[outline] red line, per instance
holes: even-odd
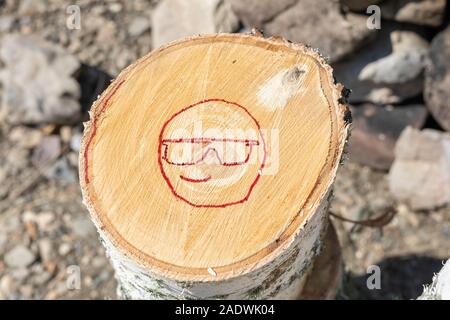
[[[191,162],[176,163],[168,159],[167,152],[168,154],[167,145],[163,144],[167,147],[164,150],[164,152],[163,159],[169,164],[177,166],[184,166],[195,165],[200,163],[204,161],[210,151],[214,152],[216,154],[216,158],[219,160],[219,164],[225,166],[234,166],[243,165],[247,163],[249,161],[250,155],[252,151],[252,145],[250,145],[250,149],[246,156],[245,160],[240,162],[229,162],[223,161],[215,148],[213,148],[209,147],[205,152],[204,151],[201,158],[195,161]]]
[[[168,139],[164,139],[163,138],[162,143],[170,142],[168,143],[198,143],[217,142],[215,141],[222,142],[240,142],[248,144],[256,145],[260,145],[258,140],[246,139],[242,139],[220,138],[215,138],[211,137],[213,138],[188,138]]]
[[[210,180],[211,178],[211,176],[205,177],[207,178],[199,179],[194,179],[186,177],[185,177],[182,175],[180,175],[180,177],[181,179],[189,182],[196,183],[206,182]]]
[[[88,173],[88,164],[89,166],[88,158],[88,154],[90,146],[97,131],[97,124],[98,118],[106,109],[111,99],[115,94],[120,87],[125,81],[126,80],[123,80],[119,83],[118,83],[106,100],[104,102],[102,107],[98,113],[98,114],[94,115],[94,117],[92,121],[92,132],[89,139],[85,149],[84,152],[85,174],[85,183],[89,185],[90,181]]]
[[[267,155],[267,151],[263,135],[259,123],[247,109],[237,103],[228,101],[223,99],[216,99],[206,99],[193,104],[186,107],[177,112],[170,117],[164,124],[162,128],[159,136],[158,155],[158,163],[160,167],[160,170],[165,180],[173,194],[178,198],[194,207],[202,208],[224,208],[229,206],[246,202],[250,196],[250,195],[261,176],[261,173],[264,167]],[[246,112],[249,117],[253,120],[257,127],[260,133],[261,138],[263,147],[263,157],[262,162],[257,175],[255,179],[251,185],[246,195],[243,199],[233,202],[226,203],[222,204],[207,204],[201,205],[193,203],[177,193],[170,180],[164,171],[162,162],[163,158],[162,154],[163,138],[164,132],[168,124],[177,116],[181,113],[200,104],[206,103],[208,102],[222,102],[230,106],[236,107],[241,109]]]

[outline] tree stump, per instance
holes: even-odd
[[[88,208],[116,272],[121,297],[133,299],[260,299],[273,298],[294,299],[300,296],[321,250],[328,224],[327,212],[332,186],[346,140],[349,118],[348,110],[344,104],[346,89],[334,82],[331,69],[317,52],[303,45],[290,43],[280,38],[264,38],[259,34],[223,34],[195,37],[171,43],[152,52],[124,70],[94,104],[90,113],[91,119],[86,125],[80,152],[80,178],[84,201]]]

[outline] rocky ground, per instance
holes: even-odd
[[[269,34],[281,34],[293,41],[304,41],[320,49],[333,65],[338,79],[354,90],[351,100],[354,122],[347,159],[337,175],[332,212],[354,220],[373,218],[391,208],[398,213],[384,228],[367,228],[333,218],[343,250],[346,272],[344,285],[339,297],[343,299],[415,299],[450,255],[450,179],[449,122],[448,98],[450,73],[450,30],[448,26],[448,5],[445,0],[420,1],[414,6],[408,1],[339,1],[286,0],[276,1],[192,0],[187,8],[181,0],[94,1],[84,0],[75,1],[80,11],[80,29],[74,27],[72,0],[3,0],[0,6],[0,299],[112,299],[116,298],[114,276],[86,210],[82,204],[77,175],[79,141],[89,106],[96,97],[123,68],[162,43],[190,34],[223,31],[231,32],[248,31],[253,25],[262,28]],[[365,10],[370,3],[379,3],[382,17],[380,30],[367,28]],[[381,269],[381,289],[369,290],[366,285],[367,267],[377,264]]]

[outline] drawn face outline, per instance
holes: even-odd
[[[250,113],[246,108],[234,102],[227,101],[223,99],[206,99],[185,107],[170,117],[164,124],[160,132],[158,148],[158,163],[163,177],[173,194],[179,199],[195,207],[202,208],[221,208],[242,203],[248,200],[255,186],[259,180],[266,161],[266,144],[259,123]],[[258,133],[258,140],[254,139],[232,139],[231,142],[240,143],[244,143],[249,149],[244,160],[239,162],[225,162],[214,148],[207,148],[206,151],[202,151],[201,156],[190,162],[182,163],[171,163],[168,154],[168,143],[205,143],[224,142],[228,139],[200,138],[164,139],[165,131],[170,122],[179,115],[197,106],[212,102],[221,103],[244,112],[253,123]],[[238,200],[221,203],[196,203],[188,199],[177,191],[167,172],[163,163],[171,165],[182,166],[194,166],[202,162],[209,153],[213,152],[220,165],[228,167],[239,166],[248,163],[252,149],[256,147],[262,147],[262,159],[260,159],[260,164],[255,177],[244,196]],[[208,176],[201,179],[194,179],[180,175],[179,178],[183,181],[189,183],[199,183],[208,182],[212,176]]]

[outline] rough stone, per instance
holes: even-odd
[[[82,133],[77,131],[78,132],[73,133],[73,134],[70,141],[70,147],[73,151],[78,152],[79,152],[81,145],[81,143]]]
[[[380,3],[383,0],[340,0],[341,3],[344,8],[347,8],[353,11],[360,12],[365,12],[367,8],[371,5],[375,5]]]
[[[139,36],[150,28],[150,19],[146,17],[135,17],[131,22],[128,28],[128,32],[130,36],[134,37]]]
[[[239,0],[229,0],[231,5],[232,9],[243,23],[243,24],[249,28],[262,28],[264,25],[266,23],[273,19],[274,17],[293,5],[296,4],[297,0],[280,0],[276,1],[270,0],[249,0],[245,1]]]
[[[450,46],[450,27],[447,28],[436,36],[432,41],[428,64],[425,74],[425,92],[424,97],[428,108],[435,119],[445,130],[450,131]]]
[[[50,135],[43,138],[41,142],[34,151],[32,157],[32,162],[36,167],[41,168],[49,164],[58,158],[61,153],[61,141],[59,135]]]
[[[423,89],[423,74],[429,47],[429,43],[415,32],[401,29],[394,24],[384,22],[383,27],[378,34],[377,39],[365,47],[355,56],[334,65],[335,75],[338,81],[343,83],[353,91],[350,97],[350,103],[370,102],[382,104],[392,104],[399,103],[409,98],[420,95]]]
[[[295,5],[291,6],[286,10],[276,16],[270,21],[265,24],[263,29],[270,35],[280,35],[292,41],[305,43],[319,49],[323,55],[329,57],[332,63],[339,60],[361,46],[375,35],[375,31],[368,28],[366,24],[367,17],[360,15],[349,13],[344,16],[341,10],[338,2],[323,0],[299,0]]]
[[[389,187],[394,197],[398,200],[407,204],[413,209],[431,209],[444,205],[450,201],[450,134],[431,129],[426,129],[422,131],[407,127],[402,133],[396,144],[395,151],[395,160],[389,172]]]
[[[35,261],[36,258],[33,252],[31,251],[26,247],[22,245],[18,245],[5,254],[4,258],[5,262],[9,267],[16,268],[24,268],[28,266]]]
[[[72,228],[75,234],[80,237],[82,238],[86,238],[90,236],[91,235],[95,235],[96,231],[96,230],[91,220],[86,216],[81,216],[83,217],[78,217],[73,219],[72,224]]]
[[[434,27],[438,27],[443,23],[443,19],[445,14],[446,0],[389,0],[383,2],[380,6],[382,17],[386,19],[391,19],[399,22],[414,23],[412,24],[425,25]]]
[[[76,182],[76,176],[73,170],[70,166],[66,157],[62,157],[56,161],[49,167],[45,169],[43,173],[47,178],[52,179],[59,180],[66,183],[72,183]]]
[[[27,127],[23,126],[15,126],[10,132],[9,137],[10,141],[19,146],[24,148],[31,149],[39,145],[43,138],[43,134],[40,130]]]
[[[357,107],[351,107],[352,117],[352,133],[349,142],[348,152],[350,160],[381,170],[388,170],[394,160],[394,150],[395,144],[403,129],[409,126],[416,128],[420,128],[424,123],[426,119],[427,113],[425,106],[421,105],[412,105],[397,107],[386,107],[369,104],[365,104]]]
[[[232,32],[237,30],[239,23],[237,18],[228,2],[221,0],[192,0],[188,1],[182,0],[162,0],[152,13],[152,39],[153,47],[156,48],[171,41],[185,37],[201,34],[209,34],[219,32]]]
[[[0,81],[3,86],[3,90],[0,113],[0,117],[13,124],[70,123],[78,121],[80,117],[80,106],[78,102],[80,95],[79,85],[72,75],[79,69],[80,64],[75,57],[65,52],[62,48],[34,37],[12,34],[3,37],[0,48],[0,58],[6,66],[0,72]]]
[[[40,257],[41,257],[42,261],[46,262],[52,260],[53,257],[54,259],[53,244],[53,243],[51,239],[47,238],[43,238],[38,241],[38,245]]]

